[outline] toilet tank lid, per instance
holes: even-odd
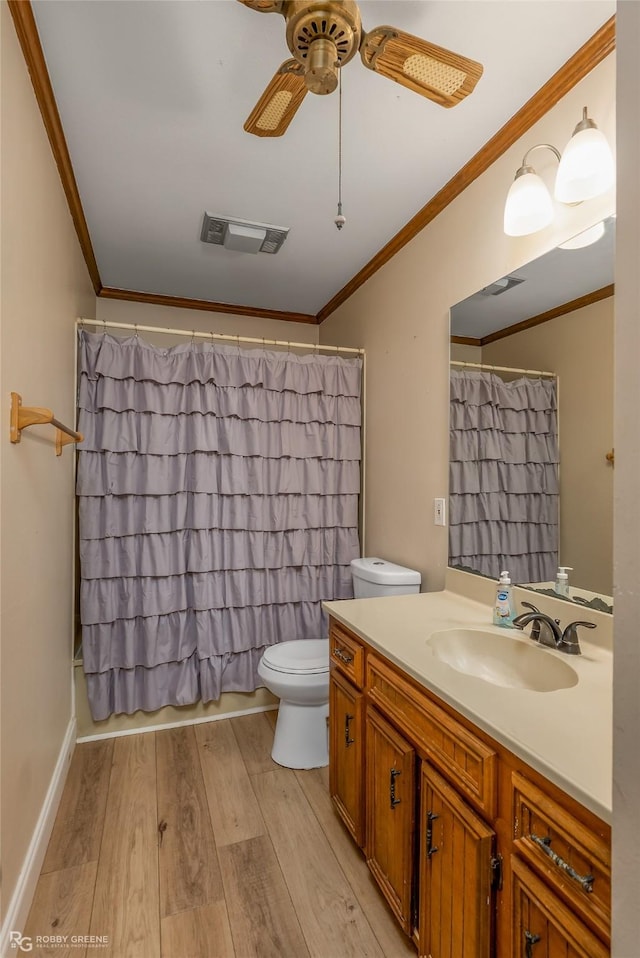
[[[351,566],[354,576],[373,583],[392,585],[413,585],[421,583],[421,576],[419,572],[387,561],[376,557],[366,557],[351,560]]]

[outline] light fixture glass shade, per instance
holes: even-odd
[[[562,155],[557,174],[555,186],[555,197],[558,201],[568,204],[581,202],[603,194],[614,185],[615,177],[615,169],[613,157],[606,138],[602,132],[594,127],[580,130],[573,135]]]
[[[583,248],[593,244],[599,240],[605,234],[605,226],[603,220],[593,226],[581,232],[558,246],[564,250],[574,250]]]
[[[524,236],[538,231],[548,226],[552,222],[554,213],[552,200],[548,190],[542,179],[532,169],[530,172],[518,173],[508,192],[504,212],[504,232],[511,236]]]

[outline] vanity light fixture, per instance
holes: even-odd
[[[504,232],[511,236],[523,236],[539,231],[551,223],[554,215],[552,198],[543,180],[527,162],[530,154],[537,149],[550,149],[559,161],[554,192],[555,200],[567,204],[576,204],[600,195],[613,186],[615,178],[615,168],[612,154],[605,136],[588,116],[584,106],[582,120],[578,123],[563,154],[550,144],[537,144],[527,151],[508,193],[504,213]]]

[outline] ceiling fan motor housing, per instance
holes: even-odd
[[[359,10],[355,0],[341,0],[335,3],[327,0],[286,0],[281,11],[287,20],[286,33],[287,44],[292,54],[305,68],[305,82],[310,92],[327,95],[335,90],[338,80],[338,69],[351,59],[359,48],[362,32]]]

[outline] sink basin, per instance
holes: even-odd
[[[497,686],[544,692],[570,688],[578,683],[578,674],[568,663],[527,639],[521,639],[514,635],[470,629],[454,629],[433,633],[427,641],[427,645],[432,651],[434,657],[461,673],[475,677]]]

